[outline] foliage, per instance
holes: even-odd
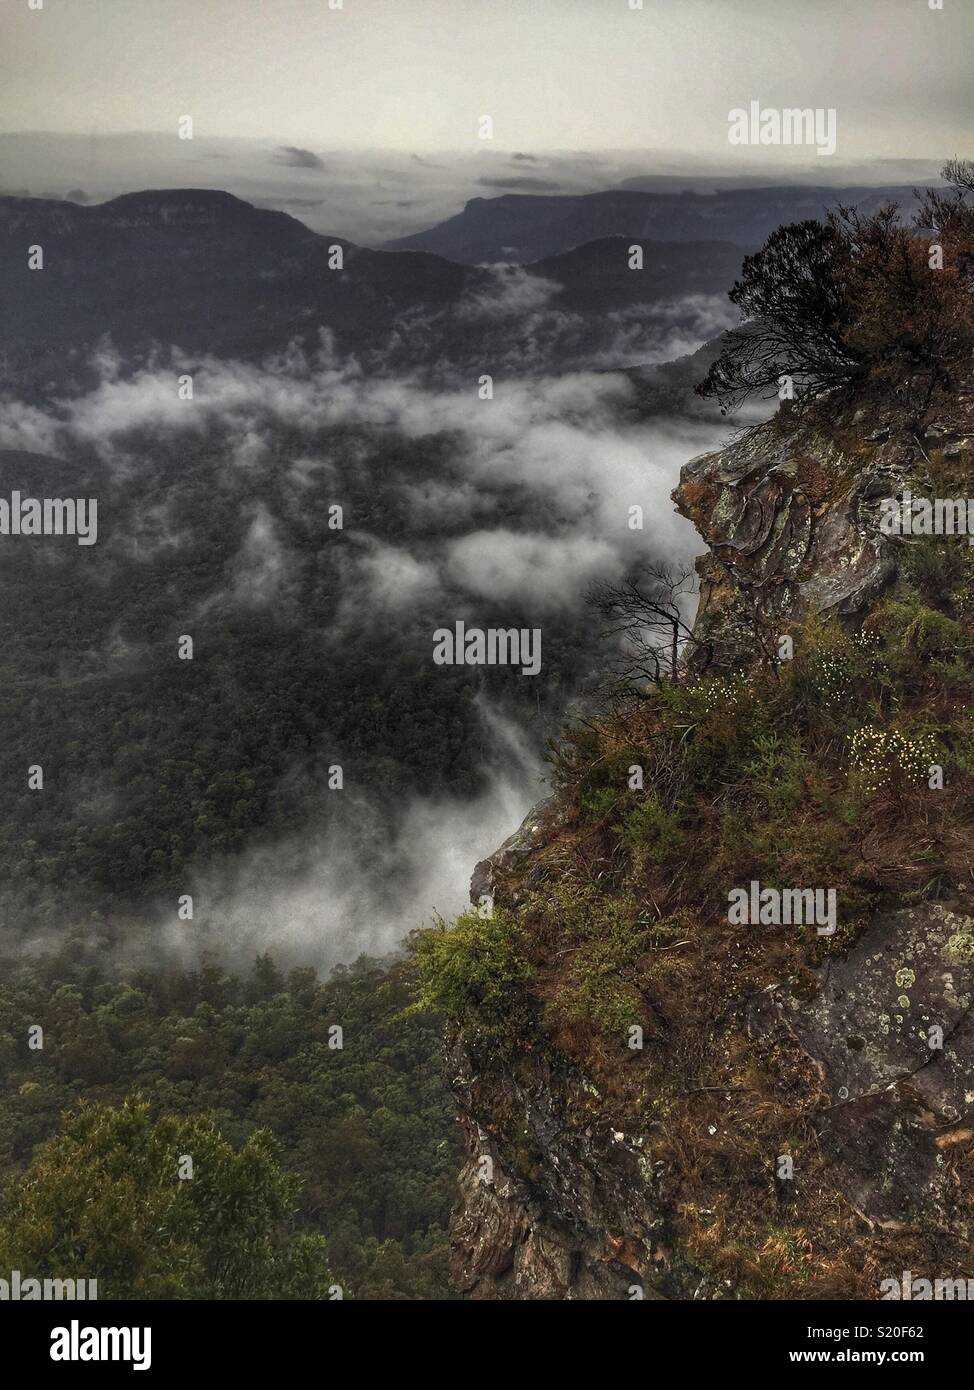
[[[625,816],[622,836],[623,842],[634,852],[636,860],[641,863],[661,864],[670,856],[679,853],[683,846],[684,837],[679,828],[680,818],[678,812],[665,809],[651,792]]]
[[[282,1170],[299,1185],[293,1202],[295,1235],[327,1239],[329,1267],[348,1294],[358,1298],[448,1298],[445,1233],[460,1148],[438,1054],[442,1027],[436,1017],[405,1017],[409,996],[400,965],[362,959],[320,982],[310,970],[294,970],[284,979],[265,956],[245,980],[206,962],[191,973],[138,970],[122,981],[66,951],[65,956],[6,971],[0,989],[0,1174],[16,1183],[45,1143],[57,1137],[63,1112],[73,1113],[80,1100],[118,1107],[134,1089],[144,1094],[151,1118],[173,1124],[206,1115],[225,1143],[241,1153],[258,1130],[274,1135]],[[105,1275],[122,1296],[132,1286],[122,1269]],[[43,1026],[43,1049],[28,1048],[28,1029]],[[343,1029],[342,1049],[329,1046],[336,1023]],[[196,1284],[185,1284],[178,1296],[201,1297]],[[145,1127],[134,1126],[133,1143],[147,1144]],[[118,1155],[124,1134],[115,1128]],[[214,1217],[216,1236],[225,1222]]]
[[[968,200],[974,186],[971,166],[954,161],[942,171],[953,187],[950,194],[929,191],[914,228],[900,223],[895,205],[885,206],[867,218],[852,208],[838,207],[825,222],[808,221],[777,228],[760,251],[745,258],[741,275],[728,296],[742,313],[742,325],[727,336],[724,348],[697,389],[701,395],[715,397],[726,413],[755,393],[776,396],[782,377],[792,378],[792,399],[800,405],[832,388],[861,388],[866,380],[907,395],[914,418],[920,420],[937,388],[950,388],[959,365],[969,362],[974,333],[971,268],[974,245],[974,207]],[[940,247],[942,264],[931,247]]]
[[[410,939],[413,973],[416,986],[415,1011],[432,1011],[499,1039],[511,1039],[524,1031],[528,1020],[519,1005],[525,983],[531,978],[532,967],[525,953],[525,931],[502,908],[485,912],[472,909],[459,916],[451,927],[442,922],[414,933]]]
[[[698,388],[700,395],[717,397],[724,409],[738,406],[753,393],[777,394],[779,378],[786,374],[798,379],[798,397],[812,397],[828,387],[850,382],[865,372],[865,355],[851,345],[847,336],[855,313],[846,295],[848,248],[835,224],[809,221],[776,228],[762,250],[745,258],[740,278],[728,293],[731,301],[741,312],[745,324],[727,336],[725,347]]]
[[[327,1267],[324,1240],[289,1230],[296,1182],[278,1166],[274,1141],[266,1129],[253,1132],[238,1153],[218,1132],[214,1117],[164,1115],[152,1122],[146,1102],[134,1096],[118,1107],[88,1104],[67,1119],[61,1133],[41,1147],[25,1173],[7,1181],[0,1224],[0,1264],[42,1277],[81,1277],[98,1280],[100,1297],[225,1299],[326,1298],[333,1278]],[[178,1175],[187,1158],[192,1161],[192,1177]]]

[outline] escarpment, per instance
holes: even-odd
[[[555,793],[473,877],[474,908],[440,944],[449,1069],[467,1152],[452,1227],[452,1277],[472,1299],[878,1298],[881,1280],[901,1273],[966,1277],[974,1256],[974,722],[966,709],[974,683],[974,554],[965,535],[894,535],[882,523],[884,498],[967,496],[974,459],[974,397],[967,382],[919,427],[881,399],[842,408],[824,399],[799,417],[787,414],[684,467],[674,499],[706,540],[695,639],[678,680],[641,699],[619,700],[565,738],[554,762]],[[727,908],[733,889],[835,893],[835,931],[818,918],[742,920]]]

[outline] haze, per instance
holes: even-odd
[[[511,151],[673,149],[747,167],[748,151],[731,154],[726,139],[727,111],[755,97],[767,105],[837,108],[842,159],[940,157],[946,134],[970,129],[971,56],[974,51],[974,6],[955,0],[933,11],[926,0],[781,0],[643,0],[642,10],[630,10],[630,0],[342,0],[247,0],[139,0],[45,0],[38,11],[10,0],[4,6],[0,129],[85,133],[174,130],[181,114],[193,115],[198,135],[242,137],[319,149],[381,148],[418,153],[478,147],[477,120],[485,113],[494,117],[494,147]]]

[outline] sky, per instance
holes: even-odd
[[[836,108],[841,159],[939,158],[972,132],[970,92],[974,89],[974,2],[942,0],[943,10],[930,10],[931,0],[641,0],[548,0],[340,0],[268,0],[32,0],[0,0],[0,130],[85,134],[136,131],[175,134],[179,117],[191,114],[197,136],[245,138],[316,151],[382,149],[428,155],[437,150],[477,150],[479,117],[493,117],[495,148],[507,150],[677,150],[744,169],[757,151],[728,148],[727,112],[756,98],[764,105]]]

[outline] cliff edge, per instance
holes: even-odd
[[[600,717],[568,733],[554,761],[555,793],[474,876],[474,909],[435,944],[438,1005],[449,1015],[448,1066],[467,1149],[452,1230],[452,1276],[473,1299],[878,1298],[880,1281],[904,1271],[968,1274],[974,1195],[974,735],[966,703],[974,684],[972,554],[966,535],[894,534],[885,499],[966,497],[974,458],[974,393],[965,381],[920,430],[886,397],[841,407],[826,397],[798,416],[789,412],[684,466],[674,500],[705,540],[695,632],[678,681],[642,698],[609,700]],[[790,893],[807,908],[799,922],[780,910]]]

